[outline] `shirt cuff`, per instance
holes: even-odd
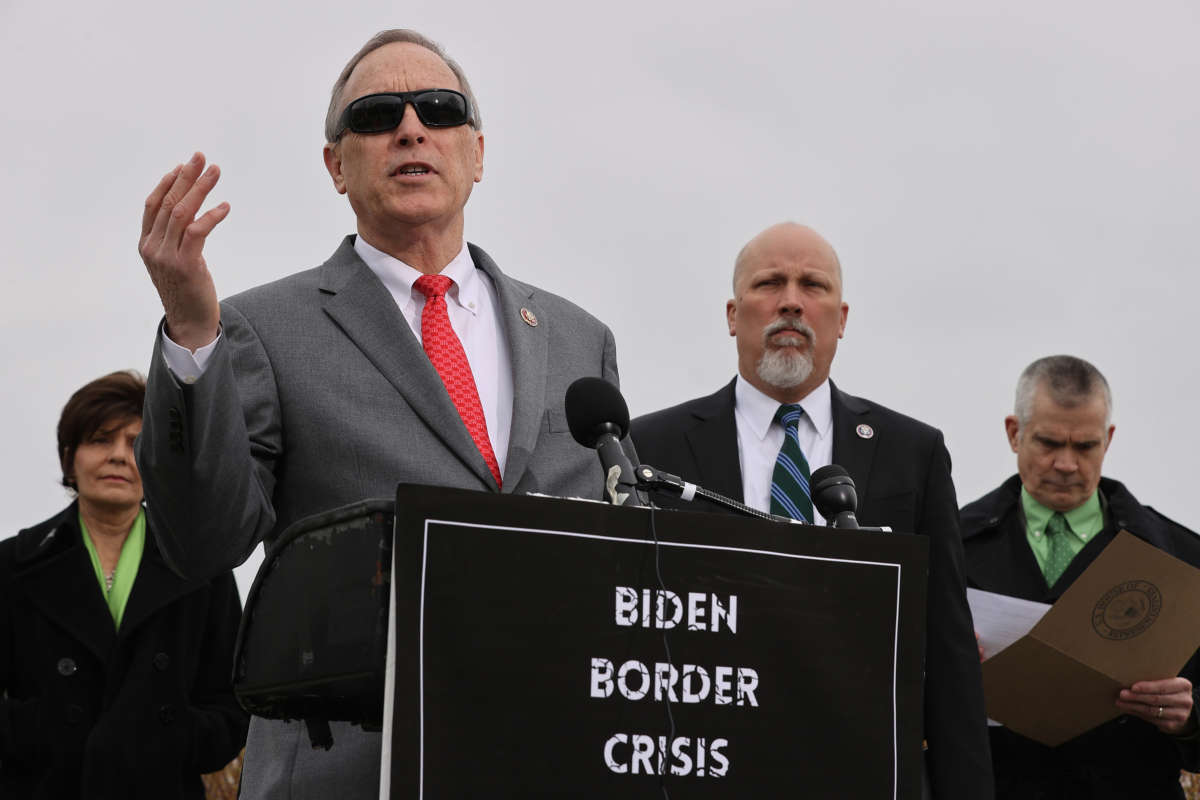
[[[212,354],[221,337],[220,330],[212,342],[197,349],[194,353],[172,341],[164,330],[162,334],[162,346],[161,350],[165,363],[176,379],[186,384],[193,384],[201,377]]]

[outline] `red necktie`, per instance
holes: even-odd
[[[499,467],[488,436],[486,421],[469,363],[460,341],[451,326],[448,315],[445,294],[453,283],[451,278],[441,275],[424,275],[415,280],[414,287],[427,297],[422,314],[421,330],[424,349],[440,376],[451,399],[498,485],[502,485]]]

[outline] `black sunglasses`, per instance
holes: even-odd
[[[370,94],[357,98],[346,107],[340,118],[334,140],[338,140],[347,129],[360,134],[369,134],[389,131],[397,127],[402,120],[406,104],[411,104],[422,124],[430,128],[452,127],[472,123],[469,104],[465,96],[457,91],[446,89],[429,89],[409,92],[394,92]]]

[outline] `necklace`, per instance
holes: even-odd
[[[112,571],[108,572],[105,577],[105,581],[106,591],[111,592],[114,584],[115,574],[115,566]]]

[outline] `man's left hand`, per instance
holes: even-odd
[[[1138,682],[1120,692],[1116,705],[1122,712],[1139,717],[1154,725],[1163,732],[1172,735],[1187,734],[1196,728],[1192,718],[1193,701],[1192,686],[1189,680],[1179,677],[1159,680]]]

